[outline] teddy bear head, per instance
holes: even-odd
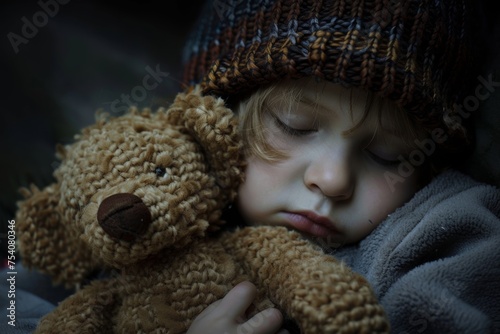
[[[221,226],[221,211],[232,201],[243,176],[243,162],[236,120],[232,112],[226,109],[222,100],[191,93],[178,95],[169,110],[160,109],[156,112],[132,110],[126,115],[115,117],[101,116],[95,124],[84,129],[73,144],[57,149],[62,162],[54,173],[56,183],[41,191],[33,189],[25,202],[21,202],[19,215],[34,221],[45,209],[45,222],[33,224],[48,231],[37,231],[37,226],[25,227],[20,240],[29,264],[44,268],[63,281],[79,281],[88,272],[103,265],[118,268],[136,263],[166,248],[181,248]],[[35,211],[30,205],[29,197],[44,208]]]

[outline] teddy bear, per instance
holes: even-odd
[[[170,107],[154,111],[134,108],[122,115],[99,114],[95,124],[85,127],[70,145],[56,147],[61,163],[54,172],[55,182],[42,189],[32,186],[22,190],[25,198],[19,202],[16,218],[21,256],[24,265],[50,275],[54,282],[76,287],[76,292],[63,301],[39,322],[37,333],[185,333],[194,319],[210,304],[224,297],[227,292],[238,283],[247,280],[255,284],[258,291],[252,310],[253,314],[273,305],[296,322],[302,333],[381,333],[389,331],[389,324],[383,310],[366,280],[297,232],[284,227],[252,226],[224,229],[223,211],[235,198],[239,184],[244,180],[244,160],[236,116],[224,104],[223,99],[200,95],[199,89],[178,94]],[[105,269],[107,274],[98,279],[88,280],[91,273]]]

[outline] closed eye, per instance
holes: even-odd
[[[398,159],[390,159],[384,158],[368,150],[366,150],[367,153],[372,160],[378,164],[385,167],[393,167],[399,165],[401,161]]]
[[[308,135],[312,133],[317,132],[316,128],[307,129],[297,128],[291,126],[287,124],[283,121],[275,114],[271,112],[270,113],[276,126],[285,134],[290,136],[297,137]]]

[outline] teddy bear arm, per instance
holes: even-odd
[[[112,279],[108,280],[94,281],[66,299],[57,306],[56,309],[42,318],[34,334],[51,333],[113,333],[113,329],[116,315],[121,300],[116,292],[116,282]]]
[[[263,226],[244,228],[225,238],[227,249],[235,255],[236,259],[245,269],[259,289],[263,289],[273,302],[288,316],[295,320],[303,333],[329,333],[350,332],[385,333],[389,332],[389,326],[383,309],[379,304],[369,284],[362,276],[355,273],[347,266],[330,255],[326,255],[321,249],[303,238],[297,233],[281,227],[272,227]]]
[[[64,283],[66,287],[72,288],[82,281],[95,267],[92,261],[92,257],[83,243],[69,228],[58,208],[61,196],[59,184],[52,184],[41,190],[32,184],[30,189],[22,188],[21,193],[25,196],[24,200],[18,202],[18,209],[16,213],[16,227],[18,235],[20,255],[24,265],[29,268],[35,268],[41,272],[49,275],[55,283]]]

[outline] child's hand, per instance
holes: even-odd
[[[283,317],[279,310],[272,308],[267,309],[257,314],[250,319],[246,319],[245,314],[246,311],[253,301],[256,295],[256,288],[251,282],[242,282],[234,287],[224,298],[215,302],[207,307],[193,322],[187,333],[188,334],[231,334],[236,333],[269,334],[277,333],[283,322]],[[287,331],[282,331],[278,334],[283,334],[288,333]]]

